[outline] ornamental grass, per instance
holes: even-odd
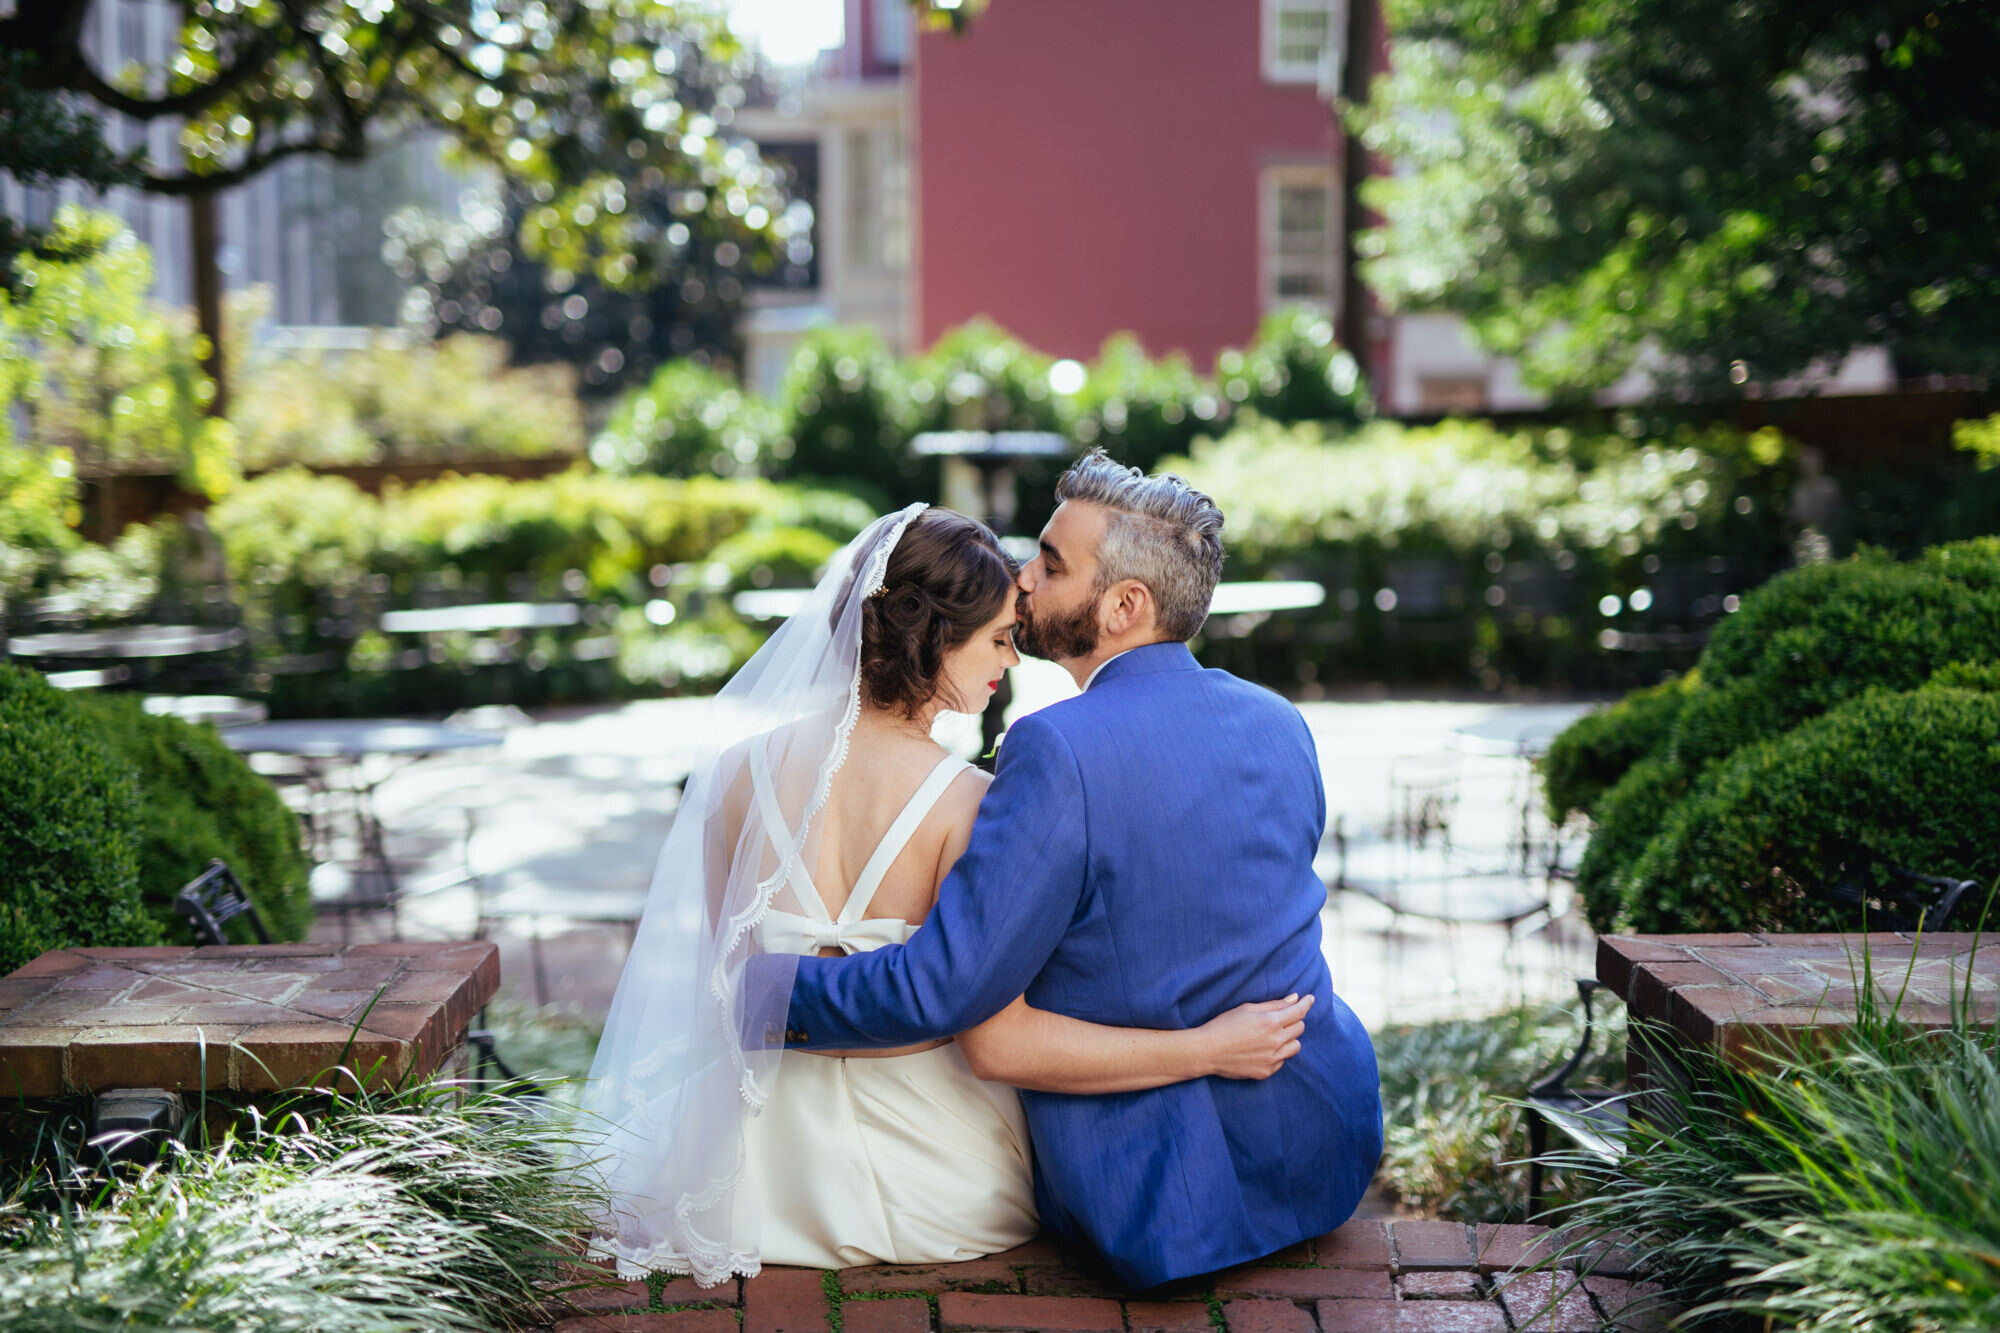
[[[1738,1068],[1698,1055],[1648,1103],[1649,1117],[1637,1120],[1624,1161],[1611,1166],[1579,1153],[1557,1155],[1570,1174],[1592,1178],[1595,1191],[1557,1216],[1579,1236],[1620,1231],[1673,1298],[1695,1306],[1677,1327],[1740,1327],[1749,1315],[1774,1328],[1966,1331],[2000,1328],[2000,1035],[1992,1027],[1991,992],[1975,1015],[1970,988],[1954,996],[1952,1023],[1928,1030],[1909,1020],[1893,980],[1889,999],[1866,999],[1852,1025],[1820,1029],[1814,1042],[1770,1050],[1755,1068]],[[1862,954],[1855,968],[1866,982],[1878,961]]]
[[[385,1091],[342,1092],[314,1089],[246,1117],[212,1143],[169,1141],[151,1166],[89,1169],[76,1123],[48,1118],[32,1151],[9,1155],[0,1221],[0,1331],[27,1333],[108,1329],[315,1331],[503,1328],[529,1321],[566,1279],[581,1236],[602,1199],[587,1179],[560,1164],[579,1145],[572,1122],[549,1113],[543,1098],[435,1079]],[[199,1140],[202,1118],[191,1105],[187,1140]],[[327,1082],[356,1086],[346,1071],[333,1071]]]
[[[1528,1136],[1518,1096],[1524,1088],[1568,1057],[1581,1034],[1580,1014],[1572,1004],[1527,1004],[1489,1016],[1391,1027],[1375,1034],[1385,1122],[1385,1147],[1377,1179],[1406,1206],[1430,1216],[1469,1222],[1519,1222],[1527,1216]],[[1593,1054],[1576,1081],[1616,1084],[1623,1078],[1623,1009],[1600,1005],[1593,1041]]]

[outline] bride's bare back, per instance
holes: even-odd
[[[864,708],[851,739],[847,759],[832,781],[811,874],[829,914],[838,917],[854,885],[901,810],[947,753],[933,741],[917,734],[909,722],[877,709]],[[978,770],[966,770],[951,783],[896,858],[863,914],[864,919],[898,918],[918,925],[934,905],[939,884],[967,843],[980,800],[990,779]]]

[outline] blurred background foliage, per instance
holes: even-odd
[[[1229,516],[1230,578],[1305,578],[1325,585],[1325,604],[1300,613],[1219,616],[1196,645],[1206,660],[1303,696],[1371,681],[1481,690],[1631,688],[1692,667],[1711,629],[1772,573],[1872,546],[1898,556],[2000,528],[2000,479],[1992,421],[1960,422],[1956,458],[1843,478],[1837,506],[1801,504],[1823,481],[1808,456],[1773,428],[1745,432],[1669,407],[1579,415],[1572,426],[1377,422],[1368,388],[1321,314],[1281,310],[1206,375],[1177,355],[1154,359],[1131,337],[1112,337],[1093,362],[1051,361],[984,320],[954,330],[923,356],[897,357],[868,331],[822,328],[804,338],[774,399],[750,391],[701,358],[670,359],[617,400],[592,408],[569,365],[512,366],[499,338],[384,333],[355,351],[289,351],[256,344],[257,294],[238,299],[232,363],[251,368],[222,421],[205,417],[198,334],[148,304],[146,250],[100,217],[68,212],[73,254],[23,260],[23,296],[5,300],[7,424],[20,437],[0,448],[0,586],[15,633],[34,628],[33,607],[59,601],[72,624],[139,618],[219,598],[251,633],[251,688],[283,712],[434,709],[501,699],[523,703],[712,684],[753,651],[764,630],[732,609],[737,591],[808,583],[823,556],[879,510],[940,494],[938,464],[911,448],[924,430],[1049,430],[1146,467],[1174,467],[1217,498]],[[387,636],[375,624],[389,610],[500,600],[576,602],[581,626],[483,640],[473,635]],[[180,487],[143,522],[101,541],[108,488],[147,471]],[[1019,464],[1020,530],[1032,531],[1052,508],[1058,460]]]
[[[1365,145],[1402,168],[1371,178],[1362,195],[1384,221],[1361,239],[1369,285],[1395,309],[1442,308],[1465,316],[1488,351],[1518,358],[1527,382],[1559,395],[1582,396],[1640,367],[1675,387],[1717,399],[1839,364],[1854,347],[1884,347],[1897,377],[1990,374],[2000,355],[2000,276],[1990,242],[2000,218],[2000,176],[1984,168],[2000,148],[2000,11],[1987,4],[1904,0],[1802,8],[1777,0],[1594,0],[1548,6],[1508,0],[1389,0],[1390,68],[1356,117]]]
[[[116,218],[65,205],[37,252],[20,254],[14,266],[15,292],[0,289],[0,363],[0,416],[21,415],[25,436],[44,449],[66,449],[74,462],[106,472],[146,463],[166,464],[189,490],[212,496],[226,492],[235,472],[235,441],[231,424],[206,414],[213,387],[199,366],[205,345],[185,317],[159,310],[148,302],[153,280],[151,255]]]
[[[384,331],[361,351],[266,354],[251,363],[232,401],[229,420],[237,435],[237,459],[245,471],[258,472],[290,464],[329,466],[413,462],[465,462],[580,454],[585,432],[573,368],[559,364],[510,367],[506,346],[497,339],[460,334],[432,343]]]

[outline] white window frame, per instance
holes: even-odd
[[[1266,81],[1278,84],[1320,84],[1327,75],[1337,89],[1344,52],[1348,0],[1262,0],[1262,72]],[[1325,13],[1327,23],[1327,40],[1323,55],[1311,63],[1281,59],[1279,36],[1283,14],[1301,11]]]
[[[1342,292],[1339,269],[1342,234],[1343,196],[1338,172],[1331,163],[1283,163],[1265,166],[1260,176],[1259,305],[1266,312],[1285,306],[1308,305],[1338,316]],[[1299,186],[1318,186],[1326,195],[1326,228],[1324,252],[1316,259],[1283,253],[1280,247],[1279,217],[1283,190]],[[1303,297],[1279,293],[1280,279],[1289,274],[1318,271],[1326,286],[1322,297]]]

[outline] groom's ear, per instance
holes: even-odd
[[[1121,636],[1132,630],[1148,628],[1154,623],[1157,609],[1150,590],[1141,580],[1127,579],[1119,582],[1106,591],[1105,600],[1099,605],[1103,632],[1112,637]]]

